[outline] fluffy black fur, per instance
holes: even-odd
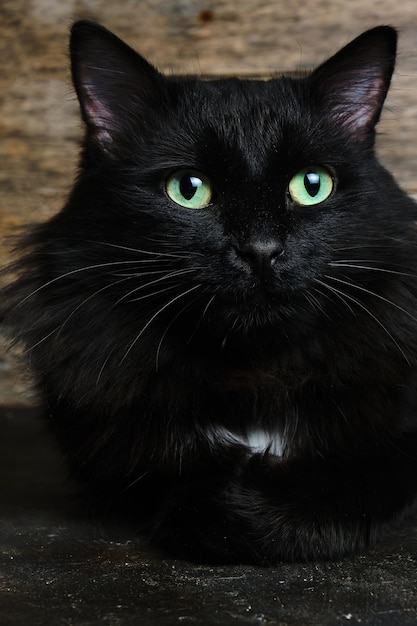
[[[71,40],[72,72],[86,131],[78,179],[63,210],[46,223],[34,228],[22,242],[17,278],[2,294],[11,335],[26,346],[40,389],[74,470],[90,498],[132,519],[158,545],[181,557],[206,562],[276,562],[283,560],[338,558],[369,547],[415,508],[417,492],[417,423],[416,400],[417,330],[417,208],[373,155],[375,131],[395,62],[396,32],[388,26],[367,31],[306,77],[252,81],[232,79],[205,82],[193,77],[163,76],[123,42],[97,24],[85,21],[74,24]],[[195,209],[180,206],[167,194],[167,179],[183,169],[201,172],[212,182],[213,197],[206,207]],[[334,189],[326,200],[310,207],[295,202],[288,190],[291,177],[307,166],[320,166],[331,174]]]

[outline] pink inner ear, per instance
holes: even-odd
[[[84,95],[83,102],[84,111],[89,125],[92,129],[97,140],[103,147],[107,146],[113,141],[112,132],[116,130],[116,127],[114,123],[114,117],[111,111],[96,94],[93,87],[89,84],[85,82],[83,84]]]
[[[381,98],[384,88],[384,83],[381,77],[374,75],[371,79],[362,81],[354,85],[352,92],[355,102],[357,102],[357,108],[352,106],[349,122],[347,122],[356,128],[361,127],[365,127],[371,124],[375,124],[378,120],[381,104]]]
[[[372,120],[373,114],[373,108],[361,105],[356,111],[351,110],[349,116],[346,117],[345,124],[349,126],[353,130],[360,130],[367,127]]]
[[[332,105],[333,112],[338,118],[343,125],[347,126],[354,132],[368,129],[377,123],[380,113],[382,103],[385,96],[385,84],[382,77],[373,73],[369,76],[363,75],[359,77],[354,76],[345,84],[343,89],[339,95],[340,99]]]

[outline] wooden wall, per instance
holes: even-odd
[[[379,149],[382,158],[405,188],[417,196],[416,156],[417,132],[417,3],[413,0],[349,0],[117,0],[0,0],[0,240],[16,225],[29,221],[45,219],[61,206],[74,175],[81,127],[78,118],[78,107],[70,85],[67,52],[68,31],[72,21],[81,18],[95,19],[114,31],[163,70],[210,75],[237,75],[266,76],[275,73],[314,66],[362,31],[377,24],[388,23],[400,28],[400,51],[396,74],[380,128]],[[14,366],[0,347],[0,402],[22,402],[20,392],[27,386],[16,382]],[[0,262],[7,262],[7,249],[0,243]]]

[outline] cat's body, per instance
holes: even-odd
[[[364,549],[414,509],[417,495],[417,411],[416,403],[417,325],[417,208],[373,156],[374,130],[388,88],[395,59],[395,32],[386,26],[367,32],[306,78],[259,81],[230,80],[205,82],[192,78],[163,77],[120,41],[99,26],[81,21],[72,32],[73,77],[88,130],[78,180],[63,212],[33,230],[22,245],[27,253],[17,268],[21,276],[4,294],[14,336],[26,344],[46,402],[74,470],[92,498],[133,518],[155,543],[182,557],[213,562],[235,561],[276,562],[282,559],[335,558]]]

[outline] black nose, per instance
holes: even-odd
[[[239,245],[236,249],[239,256],[250,265],[254,272],[261,278],[267,277],[278,258],[282,255],[284,248],[282,242],[274,237],[269,239],[250,239]]]

